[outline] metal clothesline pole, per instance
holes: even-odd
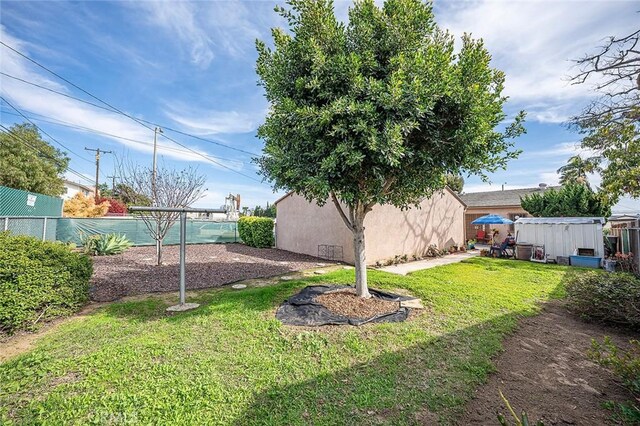
[[[188,208],[162,207],[153,206],[151,207],[143,206],[131,206],[128,211],[135,212],[167,212],[180,213],[180,281],[179,285],[180,301],[178,305],[170,306],[166,311],[173,312],[179,312],[197,308],[200,305],[196,303],[186,303],[186,225],[187,213],[223,213],[226,211],[222,209]]]

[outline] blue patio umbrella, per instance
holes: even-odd
[[[511,220],[503,217],[499,215],[494,214],[490,214],[478,218],[470,223],[475,225],[496,224],[502,224],[509,225],[515,223]]]

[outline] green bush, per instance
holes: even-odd
[[[71,248],[61,243],[43,242],[31,237],[13,236],[6,232],[0,234],[0,332],[10,334],[19,329],[32,329],[38,322],[73,313],[88,300],[88,287],[93,270],[91,260],[85,255],[73,252]]]
[[[628,273],[608,273],[593,271],[574,275],[570,277],[566,285],[567,296],[570,309],[584,317],[599,320],[626,325],[636,329],[640,329],[640,278]]]
[[[272,218],[249,216],[239,218],[238,223],[238,232],[240,237],[245,244],[254,247],[272,247],[274,244],[274,238],[273,234],[274,222]]]
[[[253,218],[249,216],[244,216],[239,218],[237,225],[238,234],[243,243],[249,246],[253,246],[252,234],[250,230],[249,222]]]

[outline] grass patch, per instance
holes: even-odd
[[[492,369],[491,359],[501,348],[502,338],[516,326],[519,317],[537,313],[537,302],[563,296],[564,267],[482,258],[476,258],[460,263],[422,271],[403,277],[373,270],[369,273],[370,287],[407,292],[421,298],[428,309],[404,323],[310,329],[282,326],[274,317],[274,310],[285,298],[307,285],[318,282],[353,283],[354,271],[340,270],[326,275],[264,287],[235,291],[226,288],[199,292],[192,298],[203,305],[196,310],[171,317],[164,314],[165,300],[155,297],[133,302],[114,303],[83,318],[64,324],[40,340],[34,350],[0,365],[0,423],[17,424],[367,424],[415,424],[433,416],[442,423],[452,423],[474,391]]]

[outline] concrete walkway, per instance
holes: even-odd
[[[459,262],[465,259],[468,259],[479,255],[479,250],[476,250],[468,252],[446,255],[445,257],[433,258],[384,267],[379,269],[380,270],[386,272],[402,275],[417,271]]]

